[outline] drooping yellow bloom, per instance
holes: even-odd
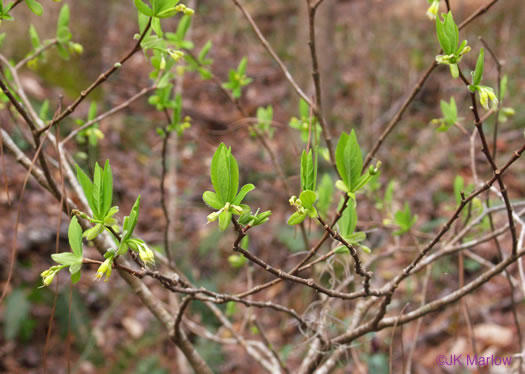
[[[433,0],[430,6],[427,10],[426,14],[429,19],[431,20],[435,20],[437,16],[439,9],[439,0]]]

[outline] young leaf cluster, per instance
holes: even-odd
[[[77,133],[76,139],[79,144],[88,144],[93,147],[95,147],[98,145],[98,141],[104,138],[104,133],[100,130],[98,121],[87,128]],[[97,115],[97,103],[93,101],[90,105],[88,112],[87,122],[80,119],[76,120],[76,124],[82,127],[85,123],[93,121]]]
[[[246,72],[247,58],[243,57],[240,62],[236,70],[231,69],[229,73],[229,81],[222,84],[223,88],[232,92],[232,96],[236,99],[241,98],[242,88],[246,86],[252,82],[252,79],[246,76]]]
[[[184,39],[191,24],[191,17],[194,13],[194,11],[182,4],[178,4],[180,0],[151,0],[149,6],[143,0],[133,0],[138,11],[138,18],[139,30],[141,34],[145,33],[141,42],[141,47],[145,53],[147,57],[151,57],[151,64],[155,70],[150,75],[151,79],[159,78],[158,87],[163,89],[173,76],[170,71],[174,64],[180,60],[185,55],[180,49],[184,48],[189,49],[193,48],[193,43]],[[161,20],[175,15],[182,12],[183,16],[179,22],[176,32],[163,32]],[[137,33],[134,37],[138,39],[141,36]],[[152,27],[145,31],[149,23]],[[153,51],[150,55],[146,54],[149,51]]]
[[[472,74],[472,82],[468,87],[471,92],[477,92],[479,95],[480,104],[486,109],[489,110],[489,101],[491,104],[493,110],[497,109],[498,104],[498,100],[494,92],[493,88],[486,86],[480,85],[483,78],[484,66],[484,50],[485,49],[481,48],[477,61],[475,70]]]
[[[184,57],[188,65],[187,67],[189,71],[194,71],[199,73],[202,79],[206,80],[212,78],[213,75],[209,69],[213,62],[212,58],[208,57],[209,52],[212,46],[212,41],[207,41],[200,51],[196,58],[189,54],[185,54]]]
[[[338,225],[339,233],[344,240],[348,243],[352,245],[357,246],[367,253],[370,253],[371,251],[368,247],[361,244],[366,238],[366,234],[363,232],[356,232],[357,220],[358,222],[356,207],[356,202],[350,198],[348,205],[344,211],[340,219],[337,224]],[[340,254],[345,254],[349,253],[349,249],[346,246],[342,245],[335,248],[335,253]]]
[[[233,214],[241,216],[250,211],[250,207],[241,203],[249,192],[256,187],[252,184],[246,184],[239,190],[239,173],[238,164],[231,151],[224,143],[221,143],[212,157],[210,173],[211,179],[215,192],[211,191],[204,192],[203,199],[206,204],[217,211],[212,213],[207,217],[208,223],[213,222],[218,219],[220,231],[224,231],[228,227],[232,218]]]
[[[417,221],[417,215],[412,215],[410,207],[406,202],[403,210],[397,211],[394,215],[394,223],[400,228],[393,233],[395,235],[401,235],[409,231]]]
[[[10,1],[5,5],[3,5],[3,1],[0,1],[0,25],[2,20],[13,20],[13,18],[9,13],[14,3],[14,1]]]
[[[311,114],[310,107],[308,103],[302,99],[300,99],[299,106],[299,118],[295,117],[292,117],[289,123],[289,126],[300,131],[301,138],[304,143],[307,143],[311,132],[311,138],[315,144],[319,144],[320,136],[322,129],[316,117]]]
[[[457,107],[455,100],[452,96],[449,103],[443,100],[440,101],[440,105],[442,113],[442,118],[437,119],[433,119],[431,122],[434,124],[438,124],[440,126],[436,130],[440,132],[446,132],[452,126],[459,122]]]
[[[314,205],[317,200],[316,187],[318,161],[317,154],[311,148],[308,152],[303,150],[301,157],[300,173],[301,181],[301,192],[298,199],[296,196],[292,196],[289,201],[291,205],[295,207],[296,211],[289,217],[288,222],[289,225],[295,225],[304,221],[306,217],[316,218],[318,214]]]
[[[83,172],[81,168],[77,165],[77,178],[82,188],[90,208],[93,213],[93,217],[90,221],[96,225],[83,234],[88,240],[92,240],[104,231],[105,226],[112,226],[116,223],[116,219],[112,216],[118,212],[118,206],[111,207],[112,202],[113,186],[112,172],[108,161],[106,161],[103,170],[96,162],[95,167],[93,181]]]
[[[358,143],[354,130],[352,130],[350,134],[343,132],[340,137],[337,145],[335,154],[337,170],[342,179],[336,182],[336,187],[344,192],[349,194],[349,196],[355,197],[355,193],[364,187],[378,171],[381,164],[379,161],[375,167],[371,166],[367,172],[362,175],[363,162],[361,149]]]
[[[83,51],[83,47],[79,44],[71,41],[72,37],[71,32],[69,28],[70,18],[70,12],[68,4],[64,4],[61,8],[59,14],[57,22],[57,30],[56,35],[57,45],[56,47],[59,55],[65,60],[69,60],[70,56],[70,52],[81,54]]]
[[[169,99],[166,103],[161,106],[164,108],[171,108],[173,111],[171,117],[171,121],[167,127],[161,128],[157,128],[157,132],[162,138],[166,137],[167,133],[175,132],[179,137],[183,134],[185,130],[191,127],[191,119],[188,115],[182,118],[182,97],[180,94],[176,94],[174,99]],[[150,103],[156,100],[151,100],[154,96],[150,97]],[[169,93],[173,92],[170,88]]]
[[[59,264],[52,267],[42,273],[43,282],[46,286],[51,284],[57,272],[68,266],[72,276],[72,280],[75,284],[80,278],[80,272],[83,261],[82,252],[82,238],[85,237],[89,241],[94,239],[105,230],[110,232],[115,242],[115,247],[108,249],[104,255],[105,259],[98,268],[95,278],[99,279],[105,276],[107,280],[110,276],[114,265],[114,261],[117,257],[125,254],[130,248],[138,253],[140,258],[146,264],[154,262],[154,253],[143,240],[133,237],[134,231],[138,221],[140,201],[140,194],[136,200],[129,215],[125,217],[121,230],[117,220],[113,217],[120,209],[116,206],[111,207],[113,192],[113,182],[111,168],[107,160],[103,169],[96,163],[92,181],[77,165],[77,178],[82,188],[93,216],[77,211],[72,211],[75,215],[71,220],[68,232],[69,241],[72,252],[62,253],[52,255],[52,259]],[[93,227],[83,232],[81,227],[77,220],[77,216],[87,220],[92,223]]]
[[[273,108],[270,104],[266,108],[262,107],[259,107],[256,112],[257,122],[255,126],[259,131],[260,133],[266,135],[269,139],[273,138],[274,133],[276,129],[272,126],[273,118]],[[256,133],[250,127],[250,133],[252,136],[256,136]]]
[[[509,117],[511,117],[515,115],[515,110],[511,107],[501,107],[498,114],[499,116],[499,121],[503,123],[507,121]],[[501,80],[500,89],[499,97],[500,96],[501,101],[502,103],[504,99],[507,91],[508,85],[508,76],[506,75],[505,74]]]
[[[444,54],[436,56],[436,61],[440,64],[445,64],[449,65],[452,76],[456,79],[459,75],[459,71],[458,64],[461,60],[464,54],[468,53],[472,49],[467,45],[467,41],[465,39],[458,47],[459,39],[459,30],[453,18],[452,12],[449,11],[448,13],[443,15],[443,19],[436,18],[436,27],[437,37]]]
[[[73,284],[77,283],[80,279],[81,275],[81,269],[83,261],[82,229],[76,217],[73,217],[70,222],[68,232],[68,238],[71,249],[71,252],[66,252],[54,254],[51,255],[52,259],[60,265],[55,265],[41,273],[41,276],[43,280],[43,285],[47,286],[51,284],[56,274],[61,270],[68,267],[71,275],[71,279]]]

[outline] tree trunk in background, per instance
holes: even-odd
[[[334,104],[336,75],[337,67],[335,42],[336,20],[336,10],[337,0],[325,0],[317,9],[315,21],[316,41],[317,51],[320,70],[323,110],[325,116],[329,119]],[[306,0],[300,0],[299,5],[297,25],[296,62],[296,75],[301,87],[305,89],[308,95],[314,95],[314,87],[312,77],[312,61],[308,44],[309,38],[309,25],[308,6]]]

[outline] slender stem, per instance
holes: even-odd
[[[69,116],[88,95],[101,84],[104,82],[128,60],[137,52],[141,50],[141,43],[151,26],[152,19],[151,17],[139,38],[131,50],[122,58],[110,68],[103,73],[86,89],[80,93],[80,96],[59,115],[49,123],[38,131],[38,135],[46,131],[52,127],[60,123],[65,117]]]
[[[325,121],[322,102],[322,91],[321,78],[317,53],[316,41],[315,22],[316,11],[321,2],[322,1],[318,0],[315,4],[312,4],[311,0],[306,0],[307,2],[309,18],[309,39],[308,44],[309,44],[312,63],[312,75],[315,91],[315,107],[314,109],[318,117],[322,130],[323,136],[328,148],[331,162],[335,168],[335,157],[330,130]]]
[[[39,56],[48,49],[58,44],[58,40],[57,39],[53,39],[48,41],[43,45],[38,48],[31,54],[26,57],[17,63],[13,69],[18,70],[30,61]]]
[[[498,168],[490,152],[488,143],[485,136],[480,116],[478,110],[475,92],[470,92],[471,100],[472,104],[471,109],[474,116],[474,122],[478,132],[482,145],[482,151],[494,172],[497,181],[505,204],[507,209],[507,214],[512,240],[512,254],[515,255],[517,251],[517,246],[518,242],[515,225],[513,217],[513,210],[511,205],[506,186],[505,186],[501,172]],[[458,66],[460,79],[464,82],[467,88],[470,84]]]
[[[434,60],[426,70],[411,90],[402,105],[388,124],[374,144],[364,160],[363,169],[368,167],[381,146],[389,135],[401,120],[404,113],[420,91],[426,81],[437,66],[437,62]],[[460,30],[464,28],[480,16],[485,13],[495,4],[500,0],[493,0],[487,4],[479,8],[466,19],[458,26]]]

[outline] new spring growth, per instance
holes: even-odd
[[[127,241],[127,245],[132,249],[138,252],[141,259],[145,264],[154,264],[155,260],[154,256],[154,252],[149,248],[143,240],[134,238]]]
[[[80,43],[70,42],[69,44],[69,48],[72,53],[81,54],[84,52],[84,48],[83,47]]]
[[[181,12],[188,16],[192,16],[195,12],[193,9],[189,8],[185,5],[184,4],[180,4],[175,7],[175,8],[177,12]]]
[[[219,217],[222,212],[230,212],[235,214],[240,215],[243,213],[243,208],[237,205],[231,204],[228,201],[224,206],[224,207],[217,211],[212,213],[207,216],[207,223],[210,223],[216,221]]]
[[[426,14],[429,19],[432,20],[436,19],[439,9],[440,0],[428,0],[428,1],[430,4],[429,8],[427,10]]]
[[[180,59],[184,57],[184,53],[181,51],[174,50],[172,49],[168,49],[167,51],[171,58],[176,62],[180,60]]]
[[[302,205],[302,203],[300,199],[298,199],[294,194],[289,200],[290,206],[294,206],[297,210],[298,212],[302,214],[306,214],[306,211]]]
[[[449,65],[452,77],[456,79],[459,75],[459,69],[457,64],[461,61],[462,57],[472,49],[467,45],[467,41],[465,39],[458,47],[459,37],[459,29],[453,19],[452,13],[449,11],[448,13],[442,16],[443,20],[436,18],[436,27],[437,37],[440,45],[443,50],[444,54],[436,56],[436,63]]]
[[[100,280],[105,274],[105,282],[107,282],[112,272],[113,261],[113,257],[110,257],[105,260],[99,267],[95,275],[95,280]]]
[[[49,286],[53,281],[56,274],[65,267],[67,267],[64,265],[57,265],[51,267],[40,274],[42,278],[43,283],[42,287],[47,286]]]
[[[476,86],[475,89],[479,93],[480,99],[480,103],[484,108],[488,110],[489,108],[489,100],[491,104],[491,109],[496,110],[497,110],[498,105],[498,101],[497,97],[494,92],[493,88],[486,86]]]
[[[468,87],[470,92],[474,93],[477,91],[479,95],[480,104],[486,109],[489,110],[489,100],[493,110],[496,110],[498,106],[498,99],[491,87],[480,85],[483,78],[484,64],[484,50],[485,49],[481,48],[477,61],[475,70],[472,74],[472,83]]]
[[[379,171],[380,167],[381,167],[382,163],[381,161],[377,161],[376,166],[370,165],[368,172],[371,176],[375,176]]]

